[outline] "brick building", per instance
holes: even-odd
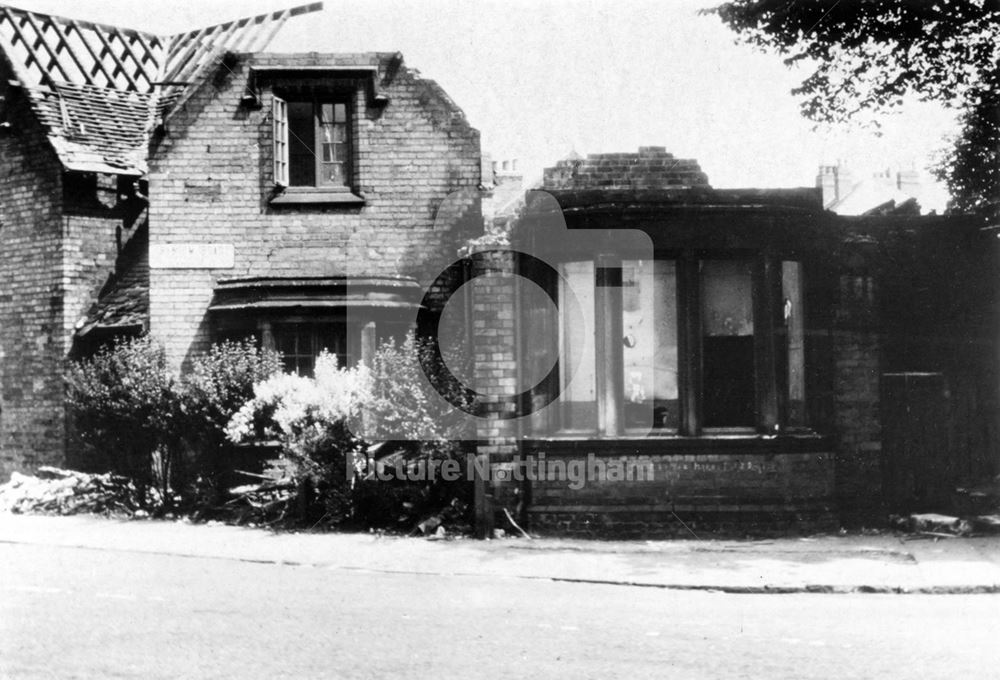
[[[440,87],[407,66],[399,53],[267,54],[266,41],[284,20],[319,8],[312,5],[169,37],[0,8],[0,475],[66,459],[67,426],[61,375],[66,357],[91,351],[112,337],[149,332],[164,345],[177,371],[215,340],[251,335],[282,352],[288,370],[308,371],[324,346],[349,363],[362,358],[377,336],[397,333],[400,311],[439,306],[462,280],[478,280],[467,326],[479,399],[473,446],[494,474],[477,487],[477,512],[483,528],[510,513],[539,531],[593,535],[664,536],[709,526],[829,527],[876,513],[890,497],[937,499],[950,482],[997,472],[996,248],[971,220],[906,216],[845,218],[824,210],[820,188],[715,190],[697,164],[649,146],[636,153],[567,158],[545,172],[542,195],[519,196],[520,177],[512,165],[484,183],[478,133]],[[914,426],[939,447],[924,460],[906,462]],[[626,232],[645,234],[651,250],[643,258],[623,256]],[[546,472],[604,462],[582,485]],[[641,478],[613,479],[605,465],[617,461],[642,472]],[[512,273],[537,283],[542,305],[533,307]],[[526,463],[536,464],[534,478],[517,478]],[[482,238],[484,192],[491,228]],[[460,252],[471,252],[464,268],[451,266]]]
[[[565,160],[546,170],[540,187],[550,193],[531,199],[511,237],[513,248],[551,264],[551,271],[513,260],[490,266],[528,272],[557,304],[521,312],[520,340],[488,348],[476,369],[514,378],[539,364],[555,366],[526,393],[492,410],[530,414],[520,420],[496,416],[488,449],[494,461],[493,498],[537,531],[602,536],[688,535],[697,529],[825,528],[862,523],[907,507],[946,507],[955,484],[996,473],[998,460],[996,241],[972,219],[912,216],[844,218],[823,209],[821,188],[724,190],[712,188],[695,161],[675,158],[659,147],[645,147],[637,153],[603,154]],[[621,252],[625,229],[646,233],[652,242],[649,262]],[[608,233],[598,247],[573,235],[576,229]],[[585,479],[567,478],[574,467]]]
[[[269,36],[288,18],[320,9],[318,4],[214,26],[177,36],[162,36],[0,7],[2,122],[0,133],[0,380],[0,475],[64,460],[67,435],[61,375],[66,356],[91,350],[111,337],[148,332],[165,345],[169,361],[177,369],[216,339],[253,335],[284,353],[288,369],[308,370],[317,351],[326,346],[348,360],[363,325],[378,324],[394,311],[418,306],[425,287],[454,256],[463,241],[482,232],[478,201],[481,167],[479,134],[438,84],[408,67],[398,53],[330,54],[263,54]],[[448,230],[434,226],[441,203],[458,192],[460,198]]]

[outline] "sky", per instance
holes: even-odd
[[[267,49],[275,52],[402,51],[407,65],[440,83],[482,133],[483,150],[497,160],[515,158],[530,177],[574,150],[579,154],[633,151],[640,146],[663,146],[677,157],[697,159],[715,187],[775,187],[814,186],[818,165],[844,162],[857,178],[884,169],[926,168],[954,128],[954,115],[936,105],[910,102],[897,114],[880,117],[881,134],[859,126],[817,127],[799,114],[799,100],[790,92],[807,73],[788,69],[778,55],[762,53],[742,44],[713,16],[700,15],[697,10],[716,4],[715,0],[481,0],[474,2],[454,0],[326,0],[324,11],[291,19]],[[16,7],[169,34],[306,2],[302,0],[174,0],[166,2],[119,0],[9,0]],[[924,207],[942,209],[946,195],[940,186],[927,188]]]

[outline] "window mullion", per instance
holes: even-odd
[[[313,115],[314,137],[313,147],[315,170],[315,183],[317,187],[321,186],[325,184],[323,173],[324,168],[322,163],[323,149],[322,104],[316,100],[313,104]]]
[[[777,379],[775,329],[776,316],[779,312],[779,300],[780,290],[779,265],[770,253],[764,253],[756,259],[754,270],[753,298],[755,322],[754,335],[754,362],[756,394],[757,427],[761,433],[775,433],[780,429],[779,408],[778,404],[779,398]]]
[[[698,436],[701,432],[701,375],[702,371],[701,330],[701,291],[698,261],[691,252],[685,252],[677,263],[678,357],[678,389],[680,420],[680,434],[686,436]]]
[[[624,385],[622,347],[622,263],[620,259],[607,256],[601,256],[596,259],[595,275],[596,279],[595,303],[596,325],[596,359],[598,364],[597,383],[599,432],[606,436],[617,436],[622,434]]]

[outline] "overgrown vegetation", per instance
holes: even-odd
[[[253,385],[278,371],[281,358],[274,352],[256,349],[252,341],[221,343],[194,361],[191,373],[178,380],[168,366],[163,348],[147,337],[119,341],[99,351],[92,359],[71,362],[66,374],[67,400],[76,435],[83,449],[77,456],[87,470],[110,471],[132,479],[145,499],[144,488],[155,487],[164,507],[191,497],[195,486],[211,487],[218,473],[225,440],[223,428],[241,405],[252,396]]]
[[[146,498],[143,490],[156,483],[163,493],[169,485],[172,461],[180,446],[178,424],[181,412],[177,383],[168,369],[163,349],[146,337],[119,342],[102,350],[90,360],[71,363],[66,375],[67,399],[77,435],[84,449],[78,456],[89,471],[108,470],[132,479],[139,488],[141,498]],[[162,493],[164,500],[170,495]]]
[[[140,497],[162,499],[161,511],[178,509],[199,516],[266,525],[375,527],[393,529],[436,528],[444,522],[466,528],[472,487],[466,479],[403,479],[376,471],[408,469],[431,460],[464,459],[462,408],[471,408],[471,399],[442,366],[443,360],[432,344],[409,335],[402,342],[388,341],[378,349],[370,367],[339,367],[335,356],[325,353],[317,358],[314,377],[280,373],[280,355],[257,349],[251,341],[219,344],[193,362],[191,370],[178,379],[168,368],[163,350],[148,337],[120,342],[87,360],[72,363],[67,373],[67,398],[89,470],[113,471],[135,481]],[[230,453],[240,447],[268,445],[275,458],[254,483],[225,489],[222,481],[233,479]],[[140,490],[153,486],[157,493],[145,494]]]

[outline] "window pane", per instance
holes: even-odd
[[[782,262],[782,283],[783,313],[787,338],[787,421],[790,426],[804,426],[806,422],[805,412],[804,321],[802,286],[802,265],[797,262]]]
[[[281,354],[285,372],[294,372],[304,376],[313,376],[316,357],[324,350],[337,356],[338,365],[342,367],[347,365],[348,358],[346,354],[345,328],[343,323],[326,323],[282,323],[273,325],[272,330],[275,347]]]
[[[702,293],[703,414],[705,427],[749,427],[755,425],[754,333],[752,261],[744,260],[702,261],[701,273]]]
[[[320,173],[319,184],[324,185],[336,185],[343,186],[349,183],[347,168],[348,148],[347,144],[348,134],[346,122],[334,122],[333,116],[335,108],[346,110],[343,104],[325,104],[321,107],[323,112],[321,116],[320,127],[321,142],[320,147]]]
[[[316,182],[315,171],[316,160],[315,141],[315,125],[313,104],[309,102],[287,102],[289,141],[289,185],[294,186],[314,186]]]
[[[334,122],[339,123],[344,123],[347,121],[346,104],[341,103],[337,103],[334,107]]]
[[[560,366],[561,401],[563,406],[561,426],[565,429],[596,429],[596,388],[594,326],[594,263],[590,261],[560,264],[559,271],[560,339],[561,345]]]
[[[326,125],[330,124],[334,122],[333,113],[334,104],[329,103],[320,104],[320,110],[321,124]]]
[[[676,278],[676,267],[673,261],[623,261],[623,360],[625,423],[627,429],[676,429],[678,425]]]
[[[704,335],[709,336],[751,336],[753,332],[752,263],[745,260],[716,260],[702,262],[703,310]]]
[[[323,176],[322,178],[324,184],[335,185],[341,185],[345,184],[345,179],[343,169],[343,165],[339,163],[324,163],[322,167]]]

